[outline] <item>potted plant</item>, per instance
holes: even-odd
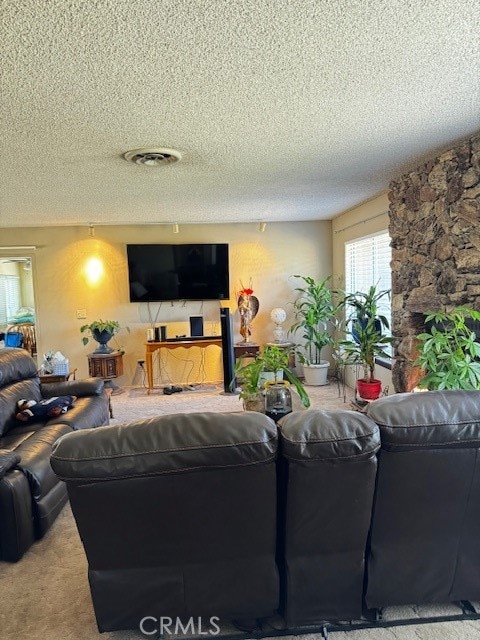
[[[352,339],[340,341],[341,357],[343,365],[361,365],[363,369],[363,377],[356,381],[358,395],[365,400],[373,400],[378,398],[381,392],[381,381],[375,378],[375,357],[390,357],[385,348],[394,341],[392,336],[383,335],[383,329],[389,329],[388,319],[383,315],[378,314],[378,302],[391,293],[387,290],[377,291],[376,285],[372,285],[367,293],[357,292],[346,296],[345,303],[353,309],[352,313],[347,322],[350,327]]]
[[[480,343],[471,327],[471,321],[479,323],[480,319],[480,312],[461,305],[449,312],[445,311],[433,312],[427,315],[425,319],[426,326],[430,325],[430,329],[418,335],[419,349],[419,354],[414,364],[422,369],[425,373],[424,377],[419,381],[418,386],[429,390],[438,389],[464,389],[469,390],[480,389]]]
[[[299,295],[293,304],[296,322],[290,328],[291,332],[302,331],[303,345],[295,351],[303,367],[306,385],[325,385],[327,381],[327,376],[329,364],[327,360],[322,359],[322,350],[328,345],[333,345],[332,333],[338,311],[342,303],[338,304],[334,303],[333,294],[330,285],[331,276],[319,281],[311,277],[295,275],[294,277],[303,279],[304,286],[294,289]]]
[[[119,322],[110,320],[104,321],[100,319],[92,322],[92,323],[84,325],[80,328],[81,333],[89,332],[90,335],[86,335],[81,338],[84,345],[88,344],[90,336],[96,341],[97,341],[100,346],[93,352],[97,354],[107,354],[112,352],[115,350],[108,346],[108,342],[119,332],[121,328]],[[130,332],[129,327],[126,327],[127,331]]]
[[[267,345],[262,352],[257,354],[253,360],[244,365],[244,357],[238,358],[235,365],[235,376],[240,383],[240,392],[239,396],[244,402],[245,409],[264,412],[265,408],[261,378],[263,372],[273,372],[273,382],[277,383],[284,378],[291,383],[297,392],[303,404],[307,409],[310,405],[310,401],[308,395],[301,382],[288,367],[288,351],[275,345]]]

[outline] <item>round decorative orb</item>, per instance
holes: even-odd
[[[285,321],[287,316],[286,311],[282,308],[274,308],[271,312],[270,316],[272,320],[275,324],[281,324]]]

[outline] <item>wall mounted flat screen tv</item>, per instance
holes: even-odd
[[[229,259],[228,244],[207,244],[127,244],[128,272],[130,296],[130,302],[145,302],[187,300],[221,300],[229,298]]]

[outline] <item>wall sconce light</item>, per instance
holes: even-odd
[[[174,234],[178,234],[179,232],[179,225],[175,223],[175,224],[172,225],[172,230]]]
[[[100,282],[103,277],[104,273],[104,269],[102,261],[96,257],[90,257],[85,266],[85,272],[87,283],[91,286],[96,286]]]
[[[89,224],[89,237],[94,237],[95,235],[95,229],[93,224]]]
[[[263,233],[265,231],[267,224],[266,222],[260,222],[259,227],[259,231]]]

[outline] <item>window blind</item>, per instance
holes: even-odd
[[[10,275],[0,275],[0,326],[5,326],[10,318],[17,312],[21,305],[20,288],[20,279],[18,276]]]
[[[391,251],[389,234],[386,232],[366,237],[345,243],[345,283],[346,293],[354,293],[358,291],[367,292],[371,285],[376,285],[377,291],[384,290],[391,290]],[[379,314],[385,315],[391,327],[391,301],[386,295],[378,304]],[[386,335],[391,335],[390,331],[385,331]]]

